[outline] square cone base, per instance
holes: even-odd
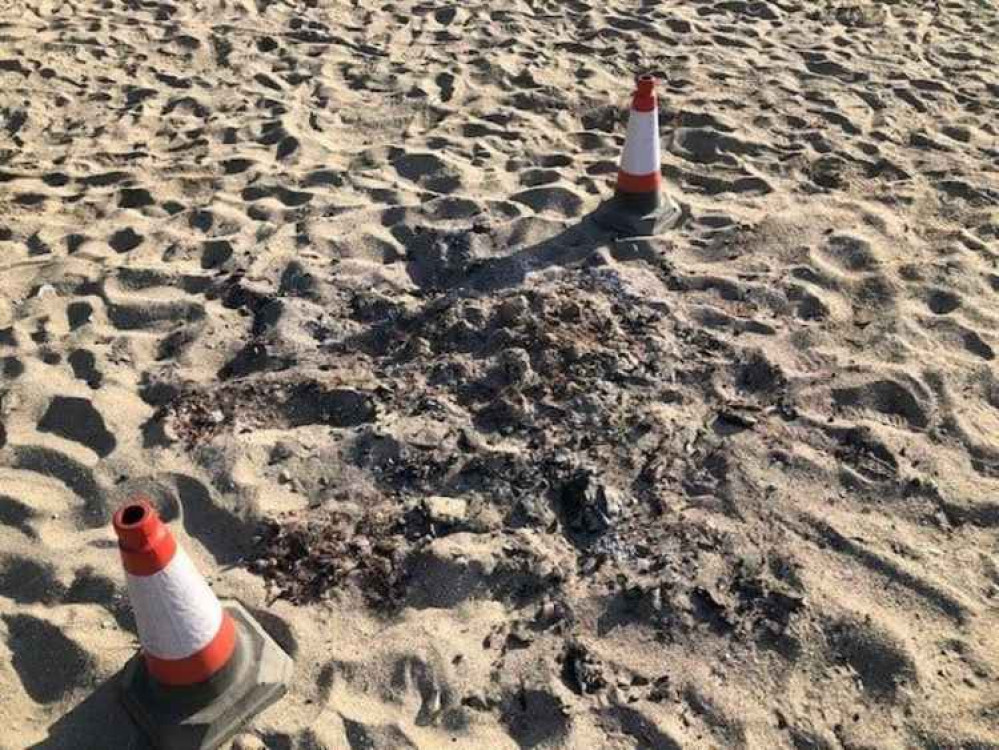
[[[664,193],[659,198],[660,205],[652,211],[644,214],[636,211],[635,207],[619,196],[615,196],[601,204],[593,214],[594,221],[603,228],[616,233],[618,237],[649,237],[662,234],[676,226],[682,215],[682,209],[674,199]]]
[[[258,714],[285,695],[293,670],[293,661],[238,602],[226,601],[222,606],[233,618],[239,638],[236,655],[226,668],[225,685],[208,683],[182,688],[161,686],[149,676],[141,652],[132,658],[122,672],[120,685],[121,697],[126,708],[158,750],[215,750],[241,730]]]

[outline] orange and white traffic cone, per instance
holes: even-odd
[[[599,225],[626,236],[649,236],[661,233],[675,225],[681,216],[680,206],[662,190],[661,161],[658,108],[654,76],[644,75],[639,78],[633,97],[624,147],[620,163],[614,197],[600,206],[593,216]]]
[[[135,499],[116,512],[113,519],[142,651],[125,666],[120,685],[124,704],[158,749],[167,750],[214,750],[236,733],[252,718],[285,694],[292,670],[292,661],[242,606],[232,601],[222,605],[151,505],[144,499]]]

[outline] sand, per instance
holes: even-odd
[[[999,748],[999,375],[996,364],[999,279],[999,15],[993,2],[755,2],[244,0],[5,0],[0,3],[0,719],[0,749],[99,750],[147,747],[115,700],[113,678],[138,646],[109,518],[131,492],[149,493],[219,595],[241,599],[297,661],[292,690],[233,744],[242,750],[453,748]],[[660,74],[664,183],[686,209],[683,226],[655,240],[615,241],[587,217],[611,192],[634,73]]]

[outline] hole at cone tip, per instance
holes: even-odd
[[[650,96],[655,93],[656,79],[652,74],[646,74],[639,77],[637,81],[637,93],[641,96]]]
[[[123,526],[133,526],[138,524],[146,517],[147,511],[143,505],[138,504],[134,504],[125,507],[122,512],[120,518]]]

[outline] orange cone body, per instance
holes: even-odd
[[[655,90],[655,80],[649,76],[643,76],[639,81],[633,97],[625,142],[617,178],[616,194],[634,202],[654,208],[658,205],[658,198],[661,188],[661,151],[660,147],[658,102]]]
[[[207,681],[223,668],[233,656],[236,640],[234,623],[184,551],[178,547],[170,531],[147,502],[141,500],[118,511],[113,519],[143,653],[150,675],[162,684],[174,686],[193,685]]]
[[[662,191],[661,158],[658,105],[654,77],[646,75],[639,78],[633,95],[626,137],[618,172],[614,197],[599,208],[594,216],[598,224],[617,233],[632,236],[647,236],[657,234],[673,226],[682,217],[679,205]]]
[[[216,750],[263,710],[284,696],[294,668],[291,660],[239,602],[221,603],[149,502],[137,498],[115,513],[113,520],[142,651],[125,666],[120,678],[120,693],[125,706],[159,750]]]

